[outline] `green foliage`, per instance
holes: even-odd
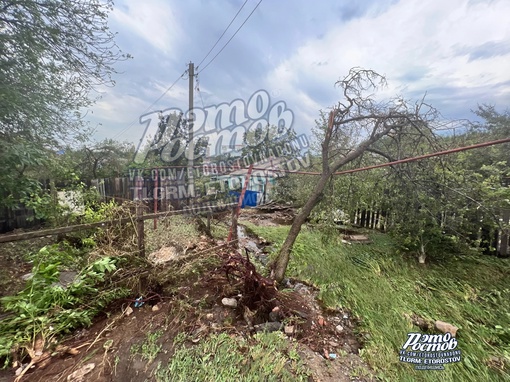
[[[90,91],[101,85],[112,85],[113,64],[126,58],[115,44],[114,35],[108,28],[108,13],[112,10],[113,2],[96,0],[84,2],[69,0],[50,0],[41,2],[20,0],[2,2],[0,9],[1,26],[0,34],[0,115],[0,207],[17,205],[21,200],[39,192],[38,180],[47,178],[48,170],[59,166],[57,153],[63,140],[73,145],[89,136],[80,111],[90,106],[95,100]]]
[[[130,350],[132,354],[136,354],[140,355],[142,359],[148,361],[149,363],[154,361],[158,354],[162,350],[162,345],[158,343],[158,339],[162,336],[163,332],[162,329],[154,332],[148,332],[145,340],[140,344],[136,344],[132,345]]]
[[[510,379],[510,343],[508,339],[510,327],[510,310],[506,302],[510,297],[508,266],[507,261],[492,257],[444,254],[441,264],[432,263],[425,268],[396,250],[396,245],[390,236],[378,233],[369,234],[374,243],[370,245],[350,245],[342,244],[332,236],[328,242],[323,241],[321,231],[304,229],[298,237],[289,265],[289,276],[308,281],[320,288],[319,296],[325,305],[331,308],[340,307],[350,309],[359,323],[358,330],[361,338],[366,343],[360,353],[381,380],[396,381],[437,381],[438,373],[415,371],[411,365],[399,362],[398,353],[409,332],[419,331],[406,316],[416,314],[429,321],[442,320],[460,327],[457,337],[462,355],[461,363],[448,365],[440,376],[443,381],[493,381]],[[250,225],[251,229],[269,241],[281,243],[289,227],[261,227]]]
[[[193,347],[187,347],[181,335],[175,343],[177,348],[168,365],[164,366],[160,364],[155,374],[157,382],[200,381],[244,382],[273,381],[308,381],[308,375],[294,345],[290,345],[282,333],[258,333],[250,339],[232,336],[224,333],[209,336]]]
[[[43,166],[46,162],[46,154],[45,150],[34,146],[17,137],[7,140],[3,139],[0,133],[0,162],[2,165],[0,172],[0,208],[7,207],[16,207],[21,199],[27,199],[30,195],[37,194],[41,191],[41,186],[38,181],[34,180],[26,174],[28,168],[36,166]]]
[[[117,270],[118,258],[103,257],[87,265],[83,265],[78,256],[77,251],[68,246],[56,246],[43,247],[37,254],[32,256],[33,266],[32,273],[24,289],[15,296],[7,296],[0,299],[4,311],[9,314],[0,321],[0,357],[5,357],[7,363],[12,347],[16,348],[26,346],[40,334],[45,340],[66,333],[78,327],[90,325],[93,317],[110,302],[116,299],[127,296],[129,291],[116,287],[106,290],[99,289],[100,285],[105,282],[107,274]],[[64,282],[61,278],[61,271],[65,269],[77,269],[82,269],[75,274],[73,280]]]
[[[188,165],[188,160],[186,156],[188,150],[193,150],[194,165],[202,163],[205,155],[208,144],[208,138],[204,137],[194,138],[192,142],[190,140],[189,129],[186,118],[181,114],[174,112],[165,116],[160,114],[160,120],[158,124],[158,131],[155,136],[144,147],[140,147],[141,153],[137,154],[143,159],[143,165],[147,168],[169,165],[177,166]]]

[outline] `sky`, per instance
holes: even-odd
[[[491,104],[501,111],[506,110],[510,103],[510,0],[349,0],[220,0],[117,0],[109,19],[110,30],[117,32],[117,45],[135,58],[117,63],[116,86],[99,88],[100,99],[87,113],[91,126],[95,126],[94,141],[110,138],[136,143],[142,139],[146,125],[139,122],[142,115],[156,116],[155,111],[176,108],[186,111],[188,103],[188,79],[184,74],[190,61],[198,65],[194,107],[208,107],[240,99],[248,104],[251,96],[259,90],[265,90],[271,105],[283,101],[286,109],[293,111],[292,125],[298,133],[310,134],[320,111],[329,109],[339,101],[341,94],[335,83],[348,74],[350,68],[357,67],[374,70],[387,77],[388,85],[378,96],[385,98],[399,96],[414,102],[423,98],[440,111],[445,120],[476,119],[472,111],[480,104]],[[210,55],[198,66],[240,9],[239,14]],[[244,21],[245,23],[224,49],[209,63]]]

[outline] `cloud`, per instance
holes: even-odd
[[[494,22],[506,14],[510,14],[510,3],[505,1],[494,2],[490,5],[456,0],[447,2],[435,1],[406,0],[395,4],[378,13],[350,19],[346,22],[331,26],[322,38],[310,37],[285,60],[267,74],[266,83],[275,84],[282,88],[284,97],[298,100],[303,93],[320,102],[323,108],[332,105],[337,101],[329,90],[338,78],[347,74],[350,68],[356,66],[373,69],[387,76],[389,87],[380,94],[388,97],[399,94],[404,96],[421,94],[420,98],[427,92],[429,100],[436,101],[439,109],[443,108],[446,115],[459,115],[464,109],[464,115],[479,102],[507,102],[508,91],[496,85],[510,80],[510,75],[505,66],[510,59],[507,47],[510,36],[506,23]],[[459,47],[464,46],[468,40],[476,47],[459,56]],[[490,63],[471,59],[476,54],[491,59]],[[442,90],[456,96],[456,101],[450,103]],[[329,65],[317,66],[316,62],[327,62]],[[325,92],[329,97],[329,103],[325,103]],[[309,110],[309,113],[317,115],[317,110]]]
[[[510,41],[489,41],[485,43],[477,46],[464,46],[457,48],[457,55],[467,55],[469,61],[492,58],[492,57],[509,55],[510,51]]]
[[[432,0],[425,2],[418,0],[361,0],[353,2],[294,0],[264,1],[229,44],[204,72],[200,72],[247,17],[257,2],[248,2],[221,42],[198,70],[201,93],[196,93],[195,104],[208,106],[237,99],[247,99],[257,90],[265,88],[275,101],[284,100],[295,114],[295,125],[299,132],[309,131],[321,109],[326,110],[337,103],[341,93],[333,85],[354,66],[373,69],[387,77],[389,84],[378,96],[387,98],[398,95],[415,100],[427,93],[427,100],[450,118],[468,118],[478,102],[507,107],[509,98],[510,31],[505,18],[510,12],[510,3],[506,0]],[[106,95],[93,111],[99,121],[104,115],[103,126],[109,125],[110,136],[126,128],[183,73],[189,60],[198,64],[216,41],[241,6],[241,1],[199,1],[187,2],[172,0],[118,0],[111,18],[112,29],[119,32],[118,42],[122,49],[134,55],[135,59],[118,65],[122,74],[116,76],[117,86],[106,91]],[[154,106],[154,110],[172,107],[187,108],[187,81],[182,80]],[[106,128],[100,133],[108,136]]]
[[[112,21],[124,29],[130,30],[141,38],[147,43],[155,47],[156,49],[165,54],[172,52],[175,45],[182,38],[183,34],[180,23],[175,14],[174,7],[164,0],[151,0],[147,1],[129,0],[124,0],[120,5],[115,7],[112,16]]]

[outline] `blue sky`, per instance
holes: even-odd
[[[339,101],[340,92],[333,85],[353,67],[372,69],[386,76],[389,84],[381,93],[380,97],[402,96],[407,99],[418,100],[426,94],[426,100],[440,111],[446,119],[475,119],[471,111],[483,103],[494,104],[499,111],[508,108],[510,101],[510,23],[510,0],[361,0],[357,1],[331,0],[263,0],[246,23],[225,49],[198,77],[200,93],[196,93],[195,106],[208,106],[240,99],[247,101],[254,92],[263,88],[270,94],[272,102],[284,101],[294,114],[294,128],[301,133],[309,133],[321,109],[326,110]],[[133,55],[134,59],[118,63],[115,88],[99,88],[101,98],[89,111],[87,117],[96,128],[94,139],[114,138],[137,143],[146,128],[137,121],[143,113],[175,107],[187,110],[188,82],[183,78],[155,105],[150,105],[186,70],[188,61],[200,62],[241,7],[245,0],[143,0],[117,0],[109,22],[111,30],[118,33],[117,43],[122,50]],[[203,68],[254,9],[259,0],[248,0],[239,15],[211,55],[202,63]]]

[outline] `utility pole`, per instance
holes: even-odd
[[[188,159],[188,190],[192,189],[192,199],[195,195],[194,184],[194,175],[193,171],[194,161],[194,149],[193,138],[194,116],[193,110],[194,104],[194,97],[193,93],[194,89],[194,63],[190,62],[188,67],[189,83],[189,97],[188,126],[189,130]]]

